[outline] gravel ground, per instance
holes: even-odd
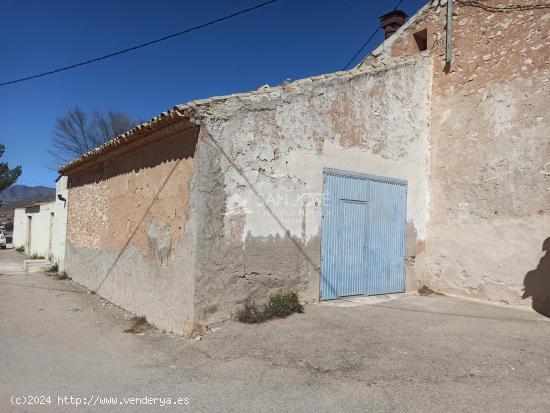
[[[26,274],[20,271],[23,256],[12,250],[0,250],[0,412],[129,412],[181,411],[242,412],[254,411],[347,412],[550,412],[550,321],[532,311],[488,305],[435,295],[425,297],[404,295],[390,301],[372,300],[306,306],[304,314],[252,326],[230,321],[217,325],[201,341],[189,340],[152,329],[140,334],[122,333],[131,326],[131,315],[68,280],[58,280],[43,273]],[[16,405],[11,403],[32,396],[42,396],[43,405]],[[127,404],[133,396],[135,403],[150,403],[146,405]],[[160,405],[169,399],[179,405]]]

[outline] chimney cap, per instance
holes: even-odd
[[[396,16],[400,16],[406,19],[408,16],[409,15],[405,12],[401,10],[393,10],[379,17],[381,20],[386,18]]]

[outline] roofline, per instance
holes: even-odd
[[[15,210],[20,209],[25,209],[34,206],[44,205],[51,204],[55,204],[56,202],[55,198],[54,200],[48,201],[39,202],[35,203],[25,204],[22,206],[13,209]]]
[[[192,114],[198,107],[238,97],[238,98],[261,94],[265,94],[279,92],[285,89],[290,88],[307,83],[344,76],[353,76],[367,71],[363,69],[353,69],[349,71],[336,72],[325,75],[314,76],[278,86],[273,87],[263,86],[256,90],[250,92],[238,93],[228,95],[216,96],[210,98],[194,100],[185,104],[177,105],[167,111],[163,112],[149,120],[110,140],[102,145],[87,152],[64,165],[57,170],[60,175],[66,175],[87,163],[119,148],[133,141],[146,136],[180,119],[186,119],[191,122],[195,123],[192,118]]]
[[[277,93],[298,88],[303,85],[343,78],[350,78],[366,74],[373,74],[418,60],[418,56],[409,56],[392,61],[390,64],[381,63],[364,68],[357,68],[309,77],[273,87],[263,86],[254,91],[211,97],[212,98],[194,100],[185,104],[177,105],[170,109],[137,126],[62,166],[58,171],[60,175],[67,175],[74,172],[81,167],[96,159],[100,158],[129,144],[170,126],[182,120],[186,120],[194,126],[200,126],[201,121],[196,115],[201,107],[235,98],[239,99],[259,95],[264,95]]]
[[[379,19],[389,16],[393,14],[397,14],[406,17],[404,18],[408,17],[408,15],[405,11],[398,9],[394,10],[393,10],[380,16],[379,15]]]
[[[173,125],[179,121],[188,118],[179,110],[178,106],[161,113],[148,121],[138,125],[124,133],[87,152],[75,159],[62,166],[57,172],[61,175],[67,175],[79,168],[83,165],[114,151],[139,139],[144,138],[162,129]]]
[[[441,0],[427,0],[427,2],[400,27],[389,37],[382,42],[358,63],[354,68],[360,68],[367,59],[371,56],[377,56],[381,54],[385,49],[396,41],[400,34],[413,24],[416,23],[427,10],[439,4]]]

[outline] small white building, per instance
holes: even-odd
[[[66,226],[67,216],[66,212],[67,186],[67,177],[59,177],[56,183],[56,198],[54,201],[30,205],[22,208],[15,209],[14,217],[13,243],[16,248],[23,247],[26,254],[40,256],[50,260],[53,263],[57,263],[60,269],[63,270],[65,250]]]

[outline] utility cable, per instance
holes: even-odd
[[[347,70],[347,69],[355,59],[365,48],[370,42],[378,32],[381,28],[379,25],[377,28],[363,44],[357,51],[349,60],[342,70]],[[393,11],[396,11],[398,7],[402,4],[404,0],[403,0],[398,1],[398,2],[393,9]]]
[[[484,3],[478,0],[456,0],[458,4],[465,6],[475,7],[483,9],[490,12],[507,12],[518,11],[535,10],[546,9],[550,8],[550,3],[538,4],[522,4],[502,5],[492,6]]]
[[[257,10],[271,4],[278,2],[280,0],[269,0],[251,7],[241,10],[196,26],[191,27],[182,31],[140,44],[102,56],[94,58],[77,63],[38,74],[0,83],[0,87],[46,76],[76,68],[130,52],[142,48],[176,37],[190,33],[238,16],[247,13]]]

